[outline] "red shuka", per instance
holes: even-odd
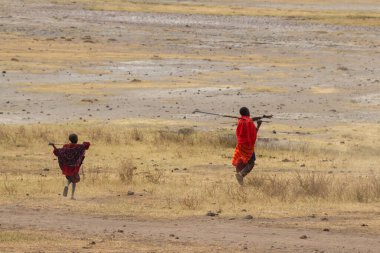
[[[257,135],[257,130],[255,125],[250,117],[246,116],[242,116],[238,121],[238,125],[236,131],[237,143],[232,161],[233,166],[241,166],[247,164],[251,157],[254,152],[254,146],[256,141]]]
[[[239,144],[245,144],[251,147],[254,147],[256,141],[257,135],[257,130],[255,125],[251,118],[247,116],[242,116],[238,121],[238,125],[236,130],[237,142]]]
[[[70,154],[70,150],[74,151],[77,148],[82,148],[83,152],[80,156],[81,157],[74,158],[74,160],[77,160],[75,165],[69,165],[64,163],[60,165],[62,172],[65,176],[74,176],[78,174],[81,166],[81,162],[83,161],[84,157],[84,150],[88,150],[91,143],[87,142],[83,142],[83,144],[73,144],[73,143],[62,145],[64,146],[60,149],[54,149],[53,153],[59,158],[62,153],[60,152],[62,151],[66,151],[66,155],[71,156],[75,156],[75,154]]]

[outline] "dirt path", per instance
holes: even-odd
[[[222,247],[223,251],[229,252],[243,249],[263,251],[290,252],[380,252],[380,237],[364,233],[330,232],[312,229],[279,228],[274,225],[268,225],[268,220],[253,219],[249,220],[243,219],[233,219],[206,217],[195,217],[170,220],[155,219],[139,220],[132,218],[114,218],[79,214],[71,215],[69,219],[58,210],[35,210],[14,206],[2,206],[0,210],[0,230],[26,230],[59,232],[65,234],[73,234],[85,236],[100,236],[114,233],[118,233],[127,240],[130,236],[142,238],[148,242],[160,242],[161,248],[173,240],[186,244],[209,246],[217,245]],[[307,239],[300,239],[302,235],[307,235]]]

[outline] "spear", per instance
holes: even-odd
[[[208,112],[201,111],[198,109],[197,109],[193,111],[193,114],[198,113],[206,114],[210,115],[221,116],[219,117],[233,118],[237,119],[240,118],[240,117],[228,115],[221,114]],[[267,118],[269,119],[273,117],[273,115],[264,115],[260,117],[253,117],[252,119],[253,121],[257,121],[263,119],[263,118]],[[263,122],[267,122],[267,123],[271,121],[261,121]]]

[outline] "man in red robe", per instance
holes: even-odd
[[[63,148],[57,148],[53,143],[49,143],[49,145],[52,145],[54,149],[53,151],[54,155],[58,157],[58,162],[63,174],[66,176],[67,181],[63,192],[63,196],[66,197],[68,192],[68,188],[71,183],[72,185],[72,194],[71,199],[75,200],[74,196],[76,187],[76,183],[80,181],[79,171],[85,157],[85,150],[89,150],[90,142],[83,142],[83,144],[77,144],[78,140],[78,136],[75,134],[70,134],[69,139],[71,143],[63,145]]]
[[[234,154],[232,162],[236,169],[236,178],[239,184],[243,186],[243,180],[246,175],[248,175],[253,168],[255,164],[256,157],[255,156],[254,148],[257,137],[257,133],[262,123],[259,119],[257,127],[255,125],[253,121],[250,117],[250,113],[247,107],[242,107],[240,110],[241,117],[238,120],[238,125],[236,131],[237,143]]]

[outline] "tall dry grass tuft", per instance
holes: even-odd
[[[300,192],[298,192],[299,195],[303,195],[312,197],[327,198],[328,196],[329,191],[333,181],[333,177],[328,175],[324,174],[309,173],[304,175],[297,173],[296,177],[298,184]]]
[[[3,187],[4,185],[4,192],[9,195],[12,196],[16,194],[17,192],[17,184],[8,178],[7,174],[5,177],[4,183]]]
[[[148,183],[157,184],[155,185],[162,184],[165,182],[164,172],[165,171],[156,169],[153,171],[147,171],[145,174],[145,179]]]
[[[133,182],[134,172],[137,168],[136,167],[133,163],[132,159],[127,159],[129,160],[123,160],[120,165],[119,172],[119,177],[122,183],[130,184]]]
[[[187,193],[186,195],[179,198],[179,201],[180,205],[187,209],[194,210],[198,209],[201,203],[200,197],[195,193]]]

